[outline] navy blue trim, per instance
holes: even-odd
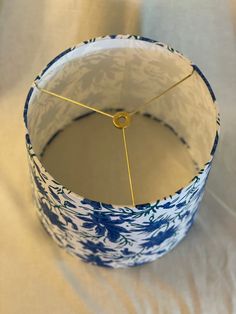
[[[141,40],[152,43],[158,43],[158,41],[153,39],[141,36],[135,36],[134,34],[134,37],[140,40]]]
[[[30,141],[29,134],[26,134],[25,139],[26,137],[26,143],[29,144],[30,144]]]
[[[175,135],[179,137],[180,139],[181,141],[181,139],[179,135],[175,129],[170,125],[168,123],[164,122],[161,120],[159,121],[164,123],[163,124],[163,125],[172,131]]]
[[[72,120],[72,121],[76,121],[91,115],[96,113],[93,111],[91,112],[89,112],[77,117]]]
[[[42,72],[40,76],[41,76],[47,71],[49,67],[59,59],[69,52],[72,51],[72,48],[69,48],[67,49],[62,52],[49,62]]]
[[[48,141],[44,147],[40,155],[41,158],[45,152],[45,151],[47,147],[57,136],[57,135],[63,131],[63,129],[59,129]]]
[[[118,38],[117,37],[117,35],[116,34],[112,34],[108,36],[112,39]],[[106,37],[108,35],[103,36]]]
[[[27,115],[29,103],[29,101],[33,92],[34,88],[32,86],[29,91],[26,99],[23,113],[23,117],[26,128],[28,127],[27,122]]]
[[[218,112],[217,123],[220,127],[220,117]]]
[[[216,134],[213,146],[211,152],[212,157],[215,153],[216,149],[219,139],[218,131],[216,131]]]
[[[214,93],[212,89],[210,84],[202,72],[197,65],[193,64],[192,65],[192,66],[194,69],[200,76],[203,80],[207,87],[211,95],[213,102],[217,101],[216,100],[215,94]]]
[[[198,66],[193,64],[193,67],[203,80],[207,87],[209,91],[213,101],[214,103],[216,100],[216,98],[214,93],[212,89],[210,84],[202,72],[199,68]],[[219,139],[219,136],[218,131],[217,129],[212,149],[210,154],[211,154],[212,157],[215,153]],[[216,121],[218,125],[220,125],[219,118],[218,116]]]

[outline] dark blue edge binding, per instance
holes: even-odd
[[[192,66],[197,73],[198,73],[205,83],[211,95],[213,102],[217,101],[216,100],[215,94],[214,93],[209,82],[206,78],[204,74],[202,72],[197,65],[193,64],[192,65]]]
[[[208,89],[210,94],[213,101],[214,102],[216,101],[216,97],[211,86],[209,82],[206,78],[205,76],[198,66],[194,64],[192,64],[192,66],[194,69],[199,75],[202,79],[206,85]],[[214,141],[210,155],[213,156],[214,156],[219,139],[219,133],[217,129]],[[219,121],[219,117],[217,117],[217,124],[220,125]]]

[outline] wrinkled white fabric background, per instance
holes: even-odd
[[[21,0],[0,0],[0,181],[0,313],[8,314],[69,313],[158,313],[192,313],[221,314],[236,313],[236,139],[236,92],[236,3],[228,0],[183,0],[179,1],[167,0],[66,0],[43,0],[39,1]],[[114,270],[100,268],[80,262],[57,247],[44,231],[35,214],[32,198],[26,158],[22,112],[25,98],[31,82],[44,65],[64,49],[88,38],[110,33],[130,33],[139,34],[168,43],[182,52],[200,66],[212,85],[217,97],[220,108],[222,122],[220,143],[201,208],[195,224],[186,238],[174,251],[157,261],[147,265],[130,269]]]

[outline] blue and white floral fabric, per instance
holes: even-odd
[[[218,135],[219,117],[216,118],[216,133],[209,159],[191,182],[172,195],[160,200],[150,203],[133,206],[118,206],[84,198],[67,189],[53,178],[44,168],[32,145],[30,133],[28,127],[28,109],[31,97],[35,87],[31,87],[25,105],[24,116],[26,128],[26,143],[35,197],[38,207],[38,214],[43,225],[52,238],[62,247],[72,254],[87,262],[101,266],[112,267],[116,268],[139,265],[152,261],[165,254],[175,247],[187,233],[192,224],[202,198],[206,182],[211,166],[212,160],[218,141]],[[52,61],[36,79],[40,78],[56,62],[72,50],[106,38],[112,40],[116,37],[135,40],[148,41],[158,45],[174,53],[179,54],[171,48],[158,42],[138,36],[122,35],[112,35],[86,41],[78,46],[67,50]],[[199,68],[194,66],[209,90],[213,104],[215,101],[215,97],[208,83]]]

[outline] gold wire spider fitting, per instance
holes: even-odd
[[[193,67],[192,72],[179,81],[172,85],[164,91],[156,96],[150,99],[144,103],[135,110],[131,112],[127,112],[123,111],[118,112],[113,115],[99,109],[95,107],[90,106],[63,96],[50,91],[43,88],[39,87],[35,80],[34,84],[38,90],[52,96],[56,97],[60,99],[74,104],[79,106],[96,112],[108,117],[112,118],[113,123],[115,127],[122,130],[122,134],[125,153],[129,183],[132,202],[132,205],[135,206],[135,200],[132,180],[130,164],[127,144],[126,135],[125,129],[130,125],[132,116],[139,112],[143,107],[145,107],[153,101],[158,99],[171,90],[192,76],[195,71]]]
[[[131,119],[131,117],[129,113],[128,112],[120,111],[122,112],[117,112],[113,117],[113,123],[115,126],[116,127],[120,129],[126,128],[130,125]]]

